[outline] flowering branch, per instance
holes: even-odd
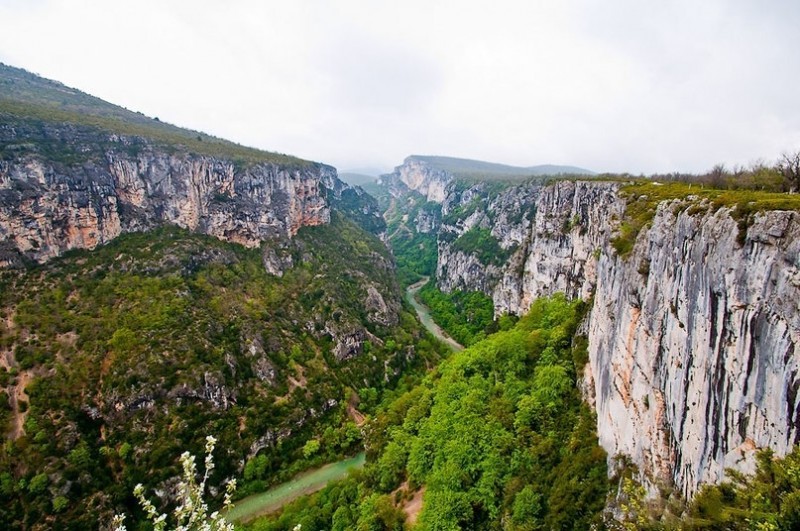
[[[203,497],[208,479],[215,466],[213,460],[213,453],[217,440],[212,436],[206,436],[204,471],[201,483],[197,484],[197,470],[195,457],[188,452],[184,452],[180,458],[183,473],[182,478],[178,486],[178,505],[173,512],[173,516],[176,523],[175,531],[234,531],[233,524],[225,519],[218,510],[208,515],[208,506]],[[155,531],[166,531],[167,519],[167,513],[159,514],[152,502],[145,497],[143,485],[139,484],[134,489],[134,494],[152,523]],[[230,510],[233,506],[231,499],[236,487],[236,480],[232,479],[227,483],[223,504],[223,510]],[[112,524],[114,531],[127,531],[124,523],[125,515],[115,515]]]

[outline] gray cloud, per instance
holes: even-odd
[[[782,150],[800,148],[800,109],[795,100],[799,82],[800,4],[787,0],[758,4],[744,0],[645,2],[638,0],[566,0],[559,2],[500,1],[495,3],[455,1],[384,3],[365,0],[273,2],[156,1],[116,2],[52,0],[18,1],[0,2],[0,59],[151,115],[248,144],[332,163],[340,167],[377,166],[389,168],[410,153],[447,154],[516,164],[567,163],[603,170],[641,172],[706,169],[718,162],[739,163],[777,156]]]

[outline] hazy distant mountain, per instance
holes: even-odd
[[[343,169],[342,168],[342,172],[347,173],[351,173],[372,176],[376,177],[387,172],[389,167],[362,166],[359,167],[351,167]]]
[[[341,180],[353,186],[363,186],[363,185],[375,182],[377,178],[377,175],[372,175],[354,172],[340,172],[338,175]]]
[[[268,162],[306,166],[308,162],[295,157],[244,146],[201,132],[175,126],[124,108],[65,85],[57,81],[46,79],[25,70],[0,63],[0,112],[3,124],[10,125],[34,121],[40,124],[69,124],[117,134],[146,138],[162,146],[182,145],[195,154],[229,157],[253,163]]]
[[[429,156],[413,155],[409,158],[422,161],[432,168],[445,171],[455,176],[477,176],[482,175],[488,177],[492,176],[505,177],[547,175],[569,174],[574,175],[597,175],[594,171],[574,166],[545,164],[526,167],[521,167],[476,160],[442,156]]]
[[[475,160],[441,156],[430,156],[412,155],[405,158],[402,165],[396,167],[392,173],[380,176],[377,183],[377,190],[370,188],[366,190],[380,200],[385,193],[396,197],[412,190],[422,195],[429,201],[440,203],[444,201],[448,186],[455,181],[465,183],[486,182],[503,183],[509,186],[525,181],[536,181],[541,183],[570,176],[589,177],[596,176],[595,172],[574,166],[558,165],[542,165],[521,167]]]

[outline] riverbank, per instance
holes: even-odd
[[[265,492],[249,496],[237,502],[232,510],[225,515],[226,519],[231,522],[246,523],[260,516],[278,511],[285,505],[298,498],[318,491],[325,487],[330,481],[341,479],[352,469],[363,468],[365,461],[365,455],[363,452],[352,458],[329,464],[317,469],[305,472],[285,483],[277,486]]]
[[[278,511],[285,505],[302,496],[314,493],[325,487],[329,482],[343,478],[351,469],[364,467],[365,453],[360,453],[356,457],[329,464],[317,469],[305,472],[290,481],[264,492],[250,496],[238,501],[226,517],[230,522],[246,523],[258,517]],[[406,299],[414,308],[421,322],[432,335],[449,346],[457,352],[465,348],[448,335],[435,323],[426,306],[419,302],[416,297],[420,289],[428,282],[430,278],[426,277],[406,289]]]
[[[429,281],[429,277],[424,277],[423,279],[408,287],[406,291],[406,299],[414,308],[421,322],[435,337],[449,346],[456,351],[464,350],[464,346],[457,342],[445,332],[435,323],[426,306],[417,300],[417,294],[422,287]]]

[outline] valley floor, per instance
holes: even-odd
[[[237,502],[235,506],[226,516],[229,521],[245,523],[263,515],[278,511],[285,505],[302,496],[314,493],[322,489],[330,482],[343,478],[350,470],[363,467],[366,455],[362,452],[354,457],[326,465],[317,469],[305,472],[292,480],[277,486],[265,492],[253,495]]]
[[[430,333],[456,351],[464,350],[464,346],[457,342],[443,331],[434,321],[426,307],[418,301],[416,296],[420,289],[428,283],[430,277],[425,277],[407,288],[406,293],[406,299],[414,308],[422,324],[427,328]]]

